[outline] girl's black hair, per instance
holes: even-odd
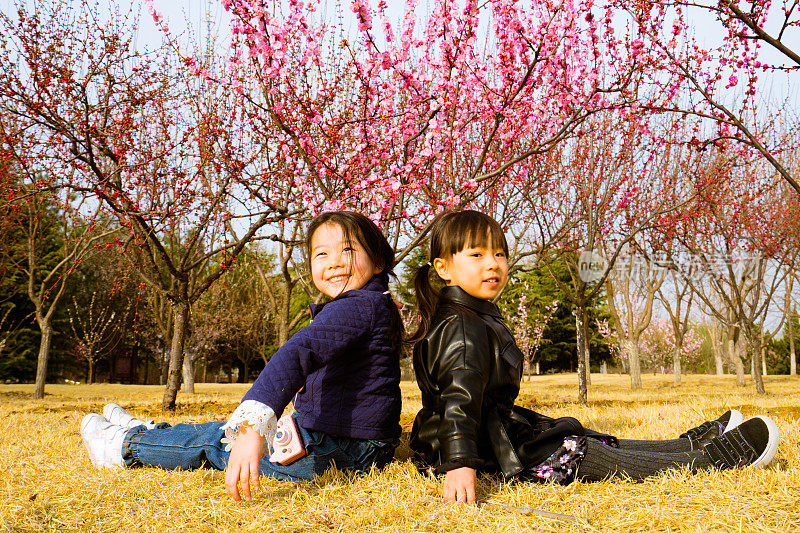
[[[389,275],[394,276],[395,256],[394,251],[381,231],[372,220],[360,213],[351,211],[333,211],[320,214],[311,221],[307,229],[306,236],[307,263],[310,271],[310,254],[312,237],[318,228],[326,224],[334,224],[341,228],[344,237],[344,241],[349,243],[355,241],[359,243],[373,264],[381,270],[378,276],[383,278],[387,284]],[[390,336],[394,350],[399,354],[404,334],[404,326],[397,306],[392,303],[390,321]]]
[[[429,238],[429,262],[419,267],[414,277],[414,286],[416,294],[419,319],[419,326],[415,333],[406,342],[410,344],[416,343],[425,337],[429,331],[439,295],[432,285],[430,279],[434,259],[439,258],[449,260],[455,254],[468,247],[489,247],[503,250],[508,256],[508,245],[503,231],[498,222],[486,214],[472,210],[464,210],[439,214],[433,221]]]

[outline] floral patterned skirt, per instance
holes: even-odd
[[[521,478],[529,481],[550,482],[567,485],[573,481],[578,467],[586,453],[587,445],[586,438],[595,438],[603,443],[613,447],[619,447],[615,437],[601,437],[571,436],[564,439],[561,446],[550,456],[541,463],[526,470],[521,474]]]

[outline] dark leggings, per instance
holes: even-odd
[[[702,450],[692,450],[689,439],[678,439],[662,441],[630,440],[622,439],[618,440],[619,447],[612,447],[593,438],[587,438],[585,454],[578,467],[577,478],[587,481],[598,481],[613,477],[638,481],[667,470],[687,467],[693,472],[702,469],[712,467],[712,463]]]

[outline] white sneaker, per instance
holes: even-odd
[[[81,423],[81,435],[92,462],[97,468],[113,468],[123,466],[122,447],[125,435],[129,429],[119,425],[112,424],[101,415],[92,413],[85,416]]]
[[[745,466],[756,468],[762,468],[768,465],[775,456],[779,442],[779,428],[769,416],[761,415],[744,422],[735,428],[713,439],[703,447],[704,452],[718,468],[724,469]]]
[[[128,429],[141,425],[145,425],[148,429],[152,429],[156,425],[151,421],[147,422],[137,418],[127,413],[125,409],[115,403],[108,403],[103,410],[103,415],[110,423],[124,427]]]
[[[686,438],[690,440],[693,450],[701,449],[713,439],[738,427],[743,421],[743,416],[741,412],[735,409],[730,409],[724,413],[716,420],[704,422],[699,426],[689,430],[678,437],[681,438]]]

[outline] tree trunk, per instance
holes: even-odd
[[[583,404],[587,404],[587,393],[588,385],[586,376],[587,372],[586,366],[587,356],[585,355],[586,343],[584,338],[586,330],[584,326],[586,321],[586,309],[581,306],[576,306],[573,312],[576,322],[576,345],[578,364],[578,378],[579,382],[578,399],[578,403]]]
[[[680,345],[676,345],[673,355],[673,365],[674,381],[676,384],[680,384],[682,380],[681,370],[681,354],[682,348]]]
[[[35,384],[34,399],[42,399],[44,396],[44,391],[46,380],[48,363],[52,339],[52,326],[49,321],[45,320],[40,322],[41,337],[37,363],[37,367]]]
[[[733,362],[735,366],[737,376],[736,379],[736,384],[739,386],[746,386],[744,363],[746,352],[746,344],[744,340],[740,338],[736,343],[736,349],[734,353]]]
[[[160,376],[159,385],[164,385],[167,383],[169,367],[169,360],[170,362],[169,352],[166,351],[166,347],[162,347],[162,351],[159,355],[160,361]]]
[[[193,358],[188,356],[184,355],[184,361],[182,366],[183,386],[183,392],[190,394],[195,394],[195,390],[194,386],[195,382],[194,375],[194,367]]]
[[[93,384],[94,382],[94,363],[91,358],[90,360],[89,358],[88,363],[87,385],[88,384]]]
[[[749,335],[749,343],[751,351],[752,371],[752,377],[754,378],[756,390],[758,394],[764,394],[765,392],[762,374],[761,373],[762,368],[761,345],[760,341],[757,335]]]
[[[640,359],[638,343],[628,340],[624,342],[624,346],[628,354],[628,359],[630,371],[631,389],[636,390],[642,388]]]
[[[714,354],[716,375],[724,375],[723,358],[723,351],[720,339],[714,333],[711,337],[713,356]]]
[[[722,355],[721,350],[717,349],[714,353],[715,357],[715,367],[716,375],[722,375],[725,373],[724,368]]]
[[[167,381],[162,403],[162,410],[175,410],[177,394],[180,386],[184,355],[183,351],[188,318],[189,306],[187,301],[173,303],[172,307],[173,319],[173,332]]]
[[[584,321],[584,331],[585,359],[584,363],[587,387],[591,384],[591,372],[590,359],[588,322],[588,315]]]
[[[745,386],[744,368],[740,351],[740,347],[742,343],[741,339],[735,342],[732,338],[728,340],[728,352],[730,361],[734,366],[736,377],[736,386]]]
[[[790,375],[797,375],[797,362],[795,346],[794,319],[795,315],[793,308],[789,314],[788,331],[789,341],[790,363]]]
[[[145,366],[144,373],[144,377],[141,384],[145,385],[149,384],[150,361],[150,357],[145,357],[144,360]]]
[[[278,319],[278,347],[283,346],[288,341],[289,335],[290,312],[291,310],[290,286],[287,280],[286,289],[281,299],[281,307]]]

